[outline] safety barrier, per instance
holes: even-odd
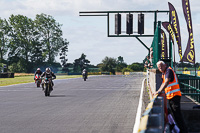
[[[189,96],[196,101],[200,103],[200,77],[191,75],[183,74],[177,74],[178,80],[179,80],[179,84],[181,89],[182,95],[187,95]]]
[[[160,96],[157,96],[153,98],[150,102],[146,108],[146,109],[141,118],[140,124],[139,127],[138,133],[160,133],[164,132],[164,126],[165,122],[164,117],[164,98]]]
[[[197,72],[193,71],[176,71],[176,74],[186,74],[196,76],[194,75],[200,76],[200,71],[195,71]]]
[[[88,75],[112,75],[112,73],[110,72],[88,72]],[[68,73],[68,75],[82,75],[82,73]]]
[[[101,75],[101,72],[88,72],[88,75]]]
[[[0,73],[0,78],[14,78],[14,73]]]
[[[146,72],[124,72],[124,75],[142,75],[140,74],[145,75],[146,75]]]

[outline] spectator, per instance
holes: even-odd
[[[151,64],[152,64],[153,54],[153,48],[151,46],[150,51],[150,59],[149,59]]]
[[[163,61],[158,61],[157,64],[158,70],[163,73],[162,74],[163,81],[158,91],[157,91],[152,95],[160,94],[165,88],[166,97],[168,101],[169,105],[171,109],[172,115],[173,115],[175,120],[177,124],[180,129],[180,133],[187,133],[187,128],[184,122],[180,109],[180,105],[181,95],[180,88],[177,77],[175,73],[172,68],[167,66]]]

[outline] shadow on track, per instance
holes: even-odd
[[[48,97],[76,97],[76,95],[51,95]]]
[[[48,97],[66,97],[66,95],[51,95]]]

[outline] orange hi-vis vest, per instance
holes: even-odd
[[[171,67],[168,68],[171,69],[173,73],[174,77],[174,79],[171,83],[170,81],[169,84],[165,89],[166,97],[167,99],[171,99],[175,96],[181,96],[180,86],[179,85],[177,77],[175,73]],[[165,73],[163,76],[163,84],[165,82],[165,78],[166,72]]]

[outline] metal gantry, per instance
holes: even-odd
[[[150,54],[150,48],[139,38],[142,37],[154,37],[156,29],[157,23],[158,25],[158,19],[157,21],[158,15],[158,13],[165,13],[169,14],[169,11],[167,10],[156,10],[152,11],[83,11],[79,12],[79,16],[106,16],[107,18],[107,36],[110,37],[135,37],[148,51]],[[116,34],[110,34],[110,18],[111,14],[132,14],[134,13],[138,14],[141,13],[150,14],[154,14],[154,21],[153,25],[154,29],[152,34],[147,35],[143,34],[122,34],[124,35]],[[169,59],[173,60],[171,59],[173,58],[172,55],[172,44],[170,38],[169,39]],[[171,21],[170,18],[170,14],[169,17],[169,22]],[[173,62],[172,63],[173,65]]]

